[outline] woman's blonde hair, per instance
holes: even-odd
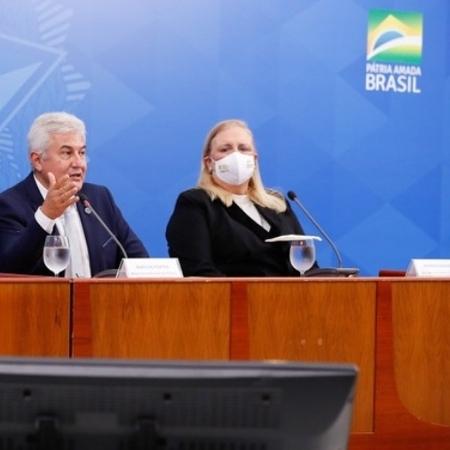
[[[243,121],[236,119],[230,119],[218,123],[209,131],[204,144],[202,156],[200,173],[197,186],[207,192],[212,200],[218,198],[227,206],[231,206],[233,199],[232,194],[215,183],[211,172],[206,165],[205,160],[210,154],[211,150],[211,143],[217,134],[228,128],[235,127],[240,127],[249,132],[253,139],[253,135],[247,124]],[[249,182],[248,191],[248,197],[255,203],[261,206],[273,209],[278,212],[284,212],[286,209],[286,203],[282,195],[276,191],[264,188],[259,170],[258,161],[256,161],[255,171]]]

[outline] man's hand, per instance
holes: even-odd
[[[53,173],[49,172],[48,175],[49,186],[47,195],[41,207],[42,212],[51,219],[55,219],[62,215],[66,209],[68,207],[75,203],[79,200],[77,193],[78,189],[75,182],[70,179],[69,175],[65,175],[56,181],[56,179]]]

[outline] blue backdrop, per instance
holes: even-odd
[[[203,137],[215,121],[235,117],[246,120],[254,130],[265,184],[286,191],[293,188],[340,247],[346,265],[360,266],[363,274],[375,275],[380,267],[405,268],[412,257],[450,257],[450,189],[449,156],[450,86],[449,67],[450,31],[449,0],[193,0],[186,2],[169,0],[0,0],[0,190],[12,185],[28,173],[25,137],[31,120],[42,111],[70,110],[87,122],[90,159],[88,181],[109,185],[124,213],[153,256],[166,256],[165,226],[179,192],[196,184]],[[373,10],[407,13],[422,20],[420,74],[415,79],[421,92],[400,92],[366,89],[368,34],[374,25]],[[334,265],[334,258],[324,242],[317,248],[321,265]],[[299,216],[308,233],[317,233],[299,211]]]

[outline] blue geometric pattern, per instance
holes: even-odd
[[[405,268],[411,258],[450,257],[450,3],[446,0],[284,0],[255,1],[197,0],[186,2],[171,0],[112,2],[105,0],[82,2],[74,0],[0,0],[0,190],[12,185],[28,171],[25,141],[30,120],[43,111],[64,109],[80,115],[87,122],[90,157],[89,180],[110,186],[124,213],[154,256],[166,256],[165,226],[179,192],[196,184],[204,135],[216,121],[232,117],[244,118],[254,130],[265,184],[285,192],[292,188],[336,241],[348,266],[359,266],[363,274],[375,275],[380,268]],[[421,13],[424,18],[420,94],[365,91],[368,14],[372,8]],[[336,264],[334,257],[325,243],[318,244],[319,262],[325,266]],[[316,233],[312,225],[298,212],[306,231]]]
[[[2,56],[1,60],[0,83],[0,131],[4,128],[17,113],[25,103],[40,87],[51,74],[64,55],[64,53],[52,48],[19,39],[15,37],[0,34],[0,53]]]

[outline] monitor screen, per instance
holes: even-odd
[[[17,450],[142,450],[146,449],[187,450],[339,450],[347,448],[357,369],[352,365],[287,363],[142,361],[119,360],[0,359],[0,449]]]

